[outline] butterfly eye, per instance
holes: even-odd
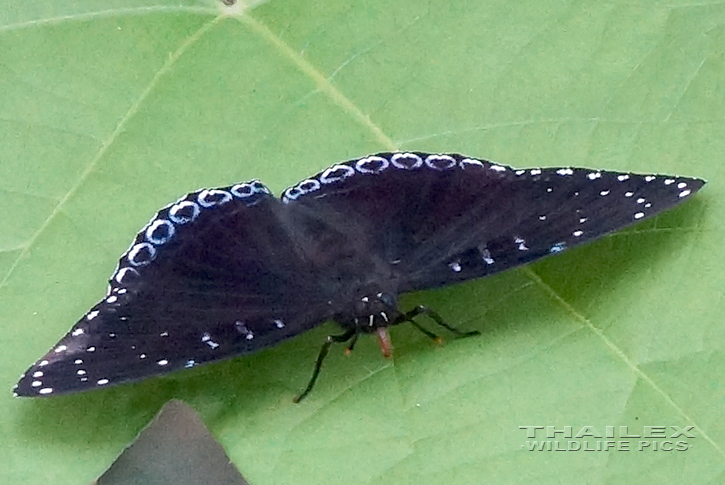
[[[388,293],[379,293],[377,296],[382,303],[389,308],[394,309],[397,307],[396,301],[394,296]]]

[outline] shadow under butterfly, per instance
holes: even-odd
[[[515,169],[458,154],[379,153],[337,164],[285,191],[280,201],[258,180],[223,188],[198,190],[162,209],[138,234],[110,279],[107,296],[87,312],[61,341],[23,375],[13,391],[20,396],[46,396],[83,391],[136,380],[256,351],[301,333],[331,319],[340,324],[344,333],[328,337],[321,349],[310,382],[296,402],[311,390],[330,345],[347,341],[350,351],[360,333],[377,334],[384,355],[391,353],[387,327],[409,321],[433,339],[437,337],[412,319],[423,312],[457,335],[473,335],[448,326],[437,314],[421,306],[402,313],[396,305],[399,294],[480,278],[560,252],[652,216],[687,199],[704,185],[704,180],[675,176],[622,173],[580,168]]]

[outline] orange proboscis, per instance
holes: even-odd
[[[392,345],[390,337],[385,327],[379,327],[376,331],[378,338],[380,348],[382,353],[384,357],[389,358],[392,354]]]

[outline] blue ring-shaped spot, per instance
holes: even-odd
[[[159,219],[152,222],[146,230],[145,232],[146,240],[155,245],[162,245],[171,240],[175,232],[175,226],[170,221],[163,219]]]
[[[198,217],[200,210],[198,204],[190,201],[183,201],[173,205],[169,211],[169,217],[174,223],[182,225],[193,221]]]
[[[426,158],[425,162],[430,168],[441,171],[443,170],[447,170],[454,167],[456,164],[456,160],[452,157],[448,155],[430,155]]]
[[[462,159],[459,163],[460,168],[465,170],[467,167],[476,168],[483,168],[484,166],[483,162],[479,160],[468,158]],[[493,169],[494,167],[495,166],[490,167]]]
[[[207,189],[202,191],[198,194],[197,201],[202,207],[209,208],[216,205],[221,205],[228,202],[232,200],[232,195],[228,192],[216,189]]]
[[[358,172],[366,174],[377,174],[383,171],[388,168],[389,164],[388,160],[382,157],[376,156],[371,156],[358,160],[355,164],[355,168]]]
[[[251,196],[255,194],[256,192],[255,188],[251,184],[247,183],[241,183],[232,187],[230,191],[232,195],[238,198],[246,198]]]
[[[252,180],[250,183],[254,189],[256,193],[272,194],[271,193],[271,192],[263,183],[258,180]]]
[[[286,189],[284,193],[283,202],[287,203],[290,201],[296,200],[298,197],[302,195],[302,192],[296,187],[291,187],[287,189]]]
[[[118,270],[115,275],[114,280],[118,283],[124,285],[132,284],[136,281],[140,275],[135,269],[128,267],[123,267]]]
[[[413,153],[395,153],[391,158],[391,162],[397,169],[412,170],[417,169],[422,166],[423,162],[421,157]]]
[[[315,191],[320,189],[321,185],[319,181],[315,179],[308,179],[301,182],[296,186],[300,192],[304,195]]]
[[[129,251],[127,255],[127,259],[131,265],[137,267],[147,265],[155,259],[156,255],[156,250],[154,246],[146,241],[133,246]]]
[[[325,170],[318,180],[324,184],[328,184],[332,183],[339,182],[355,174],[355,170],[353,168],[347,165],[342,165],[338,164],[331,167]]]

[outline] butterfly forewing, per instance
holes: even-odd
[[[312,263],[306,261],[285,216],[286,207],[259,183],[254,183],[194,193],[161,211],[138,235],[111,278],[107,297],[91,309],[51,351],[26,372],[15,391],[18,395],[45,395],[66,393],[138,379],[254,351],[307,330],[330,316],[326,295],[310,276]]]
[[[705,183],[701,179],[622,173],[573,168],[557,168],[520,170],[455,154],[433,155],[422,153],[383,153],[339,165],[319,174],[314,180],[323,181],[317,190],[299,194],[292,188],[290,204],[301,204],[330,213],[338,212],[350,225],[365,228],[364,236],[372,248],[387,260],[400,281],[399,292],[434,287],[493,274],[573,247],[654,215],[688,198]],[[323,183],[331,175],[337,178],[333,183]]]

